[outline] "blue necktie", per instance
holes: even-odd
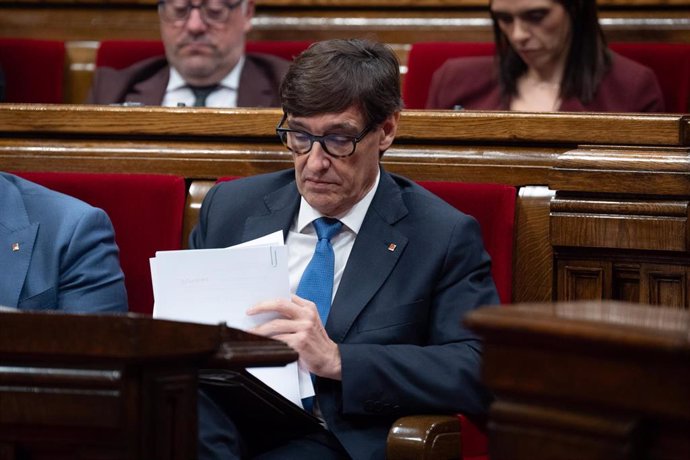
[[[305,270],[300,281],[296,291],[297,295],[315,303],[323,324],[325,324],[330,310],[333,291],[334,265],[335,258],[330,239],[342,229],[342,222],[331,218],[321,217],[313,222],[318,238],[315,250],[311,260]]]
[[[318,238],[315,250],[311,260],[303,273],[296,291],[297,295],[315,303],[322,323],[325,324],[330,310],[333,288],[335,256],[330,239],[342,229],[342,222],[331,218],[321,217],[313,222]],[[309,413],[313,413],[313,397],[302,398],[303,408]]]

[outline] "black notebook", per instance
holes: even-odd
[[[320,420],[294,404],[245,370],[217,370],[201,370],[199,376],[200,387],[228,416],[234,422],[252,451],[262,451],[291,439],[324,429]]]

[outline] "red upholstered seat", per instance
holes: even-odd
[[[149,258],[154,256],[156,251],[181,249],[182,227],[186,188],[184,178],[170,175],[144,174],[102,174],[47,172],[20,172],[15,174],[46,187],[75,197],[107,212],[113,224],[117,243],[120,250],[120,261],[124,273],[130,311],[151,314],[153,307],[153,296],[149,262]]]
[[[458,57],[481,56],[494,54],[495,45],[491,42],[421,42],[412,44],[408,57],[408,68],[403,87],[403,99],[407,109],[425,109],[433,73],[448,59]]]
[[[515,205],[516,193],[515,187],[498,184],[489,184],[450,182],[420,182],[420,184],[461,211],[476,218],[480,225],[485,247],[492,258],[492,272],[502,304],[512,302],[512,272]],[[462,460],[488,460],[488,440],[483,426],[479,426],[462,414],[457,414],[460,420],[461,456]]]
[[[24,39],[0,38],[0,62],[5,78],[5,102],[18,103],[63,103],[63,85],[65,70],[65,47],[63,41]]]
[[[105,40],[100,43],[96,56],[96,67],[104,66],[119,69],[127,67],[146,58],[165,54],[163,44],[160,40]],[[246,46],[246,52],[272,54],[290,60],[310,45],[311,41],[247,41]]]
[[[464,213],[472,216],[479,222],[485,247],[492,258],[492,274],[502,303],[510,303],[512,299],[512,272],[514,223],[516,188],[511,186],[496,184],[466,183],[460,182],[420,182],[418,183]]]
[[[663,94],[666,108],[670,112],[687,112],[690,108],[690,44],[646,43],[620,43],[610,43],[610,49],[650,68],[655,72]],[[403,89],[403,96],[407,109],[424,109],[426,102],[433,73],[449,58],[494,54],[494,43],[436,42],[413,43],[408,58],[408,68]]]
[[[652,43],[628,43],[620,42],[610,44],[610,48],[616,52],[640,63],[652,69],[655,73],[663,93],[666,111],[681,113],[690,111],[690,44]]]
[[[99,47],[96,53],[95,63],[96,67],[111,67],[117,69],[125,68],[135,63],[148,58],[165,54],[163,43],[159,40],[104,40],[100,42]]]

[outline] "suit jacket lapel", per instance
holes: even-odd
[[[155,70],[154,64],[162,66],[156,70],[151,76],[141,81],[135,85],[127,96],[127,101],[132,102],[137,102],[147,106],[158,106],[162,104],[165,93],[168,83],[170,74],[170,70],[169,66],[164,64],[165,61],[163,57],[163,62],[159,62],[154,59],[151,69]]]
[[[0,306],[17,307],[20,295],[25,282],[39,226],[38,222],[31,225],[22,199],[16,187],[0,175],[0,266],[5,267],[0,278]]]
[[[269,213],[251,216],[246,220],[242,240],[248,241],[282,229],[285,240],[286,238],[294,217],[299,207],[300,197],[294,181],[276,191],[269,194],[264,197],[264,203]]]
[[[271,83],[265,74],[248,54],[245,60],[240,77],[237,100],[237,107],[270,107],[276,105],[274,98],[275,98]]]
[[[341,281],[334,299],[326,326],[329,335],[337,342],[343,341],[358,315],[380,288],[397,263],[407,244],[408,238],[394,227],[394,224],[409,212],[403,202],[399,188],[388,174],[382,171],[378,189],[367,213],[350,255]]]

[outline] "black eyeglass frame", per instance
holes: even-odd
[[[364,129],[354,136],[335,134],[329,134],[318,136],[302,130],[286,128],[281,127],[287,119],[287,115],[285,112],[280,121],[276,127],[276,133],[285,147],[296,155],[300,156],[308,154],[312,150],[314,142],[318,142],[321,146],[325,153],[334,158],[346,158],[351,156],[355,153],[358,143],[377,125],[373,124],[367,125]],[[351,153],[344,155],[337,155],[330,152],[326,145],[325,139],[331,136],[337,136],[343,138],[348,138],[351,140],[353,147]],[[286,141],[287,135],[291,132],[298,133],[306,136],[310,141],[310,147],[305,151],[300,153],[296,152],[288,146]]]
[[[171,23],[182,22],[186,22],[189,18],[193,9],[199,9],[202,19],[209,24],[222,24],[228,20],[229,16],[222,21],[209,20],[209,19],[205,11],[206,4],[206,0],[201,0],[198,5],[194,5],[191,0],[187,1],[186,15],[182,18],[176,19],[172,19],[167,16],[164,11],[166,0],[159,0],[157,4],[158,8],[159,14],[164,21]],[[233,3],[228,0],[223,0],[222,3],[227,8],[228,14],[242,4],[244,0],[238,0]]]

